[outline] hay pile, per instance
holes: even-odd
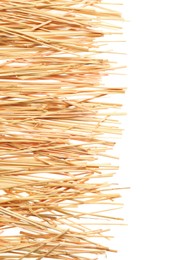
[[[35,259],[75,259],[79,260],[98,259],[98,255],[110,251],[114,251],[98,241],[109,238],[107,225],[120,223],[120,219],[110,215],[110,210],[119,208],[119,187],[110,181],[118,168],[116,161],[107,162],[116,158],[107,151],[112,151],[117,136],[121,133],[116,116],[120,114],[121,105],[114,102],[109,102],[107,97],[113,96],[124,92],[124,88],[118,87],[116,83],[110,86],[103,84],[101,78],[113,72],[113,66],[108,59],[104,59],[99,55],[103,53],[100,48],[104,43],[104,36],[114,30],[115,34],[121,34],[121,28],[116,23],[122,20],[121,13],[107,9],[107,4],[100,1],[62,0],[35,0],[31,1],[11,0],[3,0],[0,7],[0,175],[0,259],[10,260]],[[115,20],[115,26],[109,25],[111,20]]]

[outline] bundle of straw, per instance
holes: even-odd
[[[103,240],[109,238],[107,225],[120,223],[120,219],[110,215],[110,211],[120,207],[119,198],[119,186],[111,184],[112,176],[119,167],[114,163],[107,163],[114,158],[108,151],[112,150],[117,136],[121,134],[121,130],[118,125],[117,115],[121,114],[120,110],[121,105],[110,101],[106,98],[125,92],[123,87],[109,86],[102,83],[102,77],[108,75],[113,72],[113,67],[109,60],[102,58],[102,52],[101,48],[105,42],[104,36],[113,32],[121,35],[121,27],[116,24],[123,20],[120,13],[108,9],[106,3],[96,0],[30,0],[26,1],[16,0],[3,0],[0,6],[0,171],[0,259],[12,260],[33,259],[75,259],[80,260],[95,259],[99,255],[113,250],[103,244]],[[108,22],[115,19],[114,26]]]

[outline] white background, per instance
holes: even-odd
[[[124,229],[122,240],[119,245],[121,251],[116,255],[115,259],[120,260],[146,260],[157,259],[174,260],[174,1],[138,0],[127,0],[125,3],[125,16],[129,21],[126,27],[126,36],[128,43],[128,67],[129,80],[125,103],[128,112],[126,129],[123,138],[123,147],[121,153],[121,168],[122,178],[131,185],[131,189],[125,204],[126,221],[129,225]]]

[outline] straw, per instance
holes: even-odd
[[[121,111],[122,106],[118,101],[111,102],[110,97],[115,98],[125,92],[125,88],[114,82],[107,85],[102,82],[103,77],[113,74],[121,75],[126,66],[101,57],[102,53],[123,55],[119,52],[99,49],[103,44],[109,42],[103,36],[114,35],[116,42],[123,42],[120,22],[124,20],[117,8],[122,3],[100,1],[60,0],[43,0],[35,1],[7,0],[1,2],[0,11],[0,157],[0,259],[17,260],[28,259],[69,259],[85,260],[96,259],[107,252],[117,252],[105,245],[105,240],[112,239],[107,229],[111,225],[122,225],[124,220],[116,215],[117,210],[121,207],[120,196],[121,187],[112,183],[114,175],[119,168],[117,162],[118,156],[109,153],[113,148],[122,132],[118,116],[125,114]]]

